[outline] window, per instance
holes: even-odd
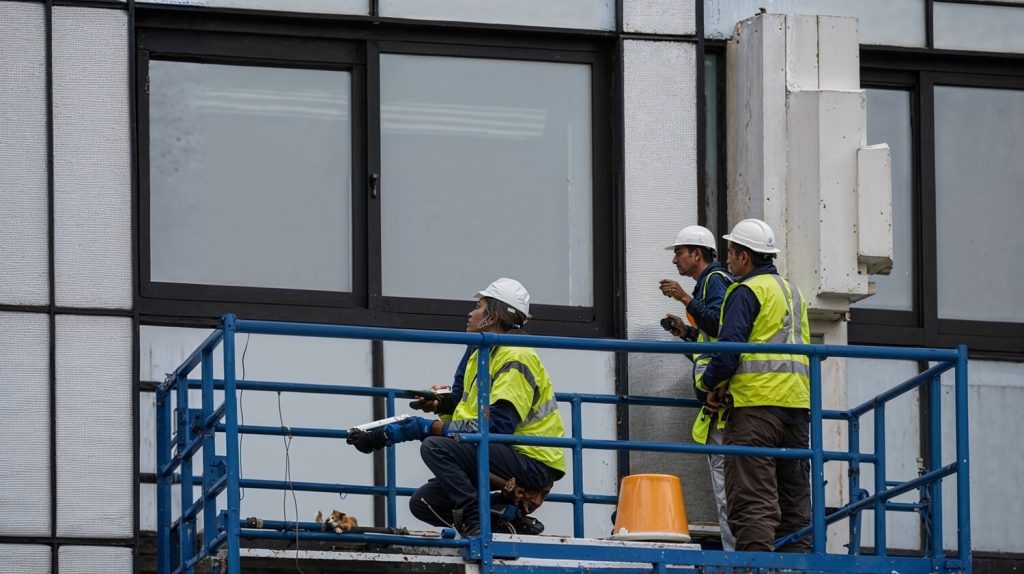
[[[228,312],[255,318],[460,329],[474,292],[499,276],[516,277],[531,291],[535,332],[572,335],[612,335],[613,229],[609,45],[590,39],[566,40],[501,38],[484,41],[470,32],[430,34],[408,43],[408,34],[376,30],[370,39],[358,23],[304,30],[301,25],[213,16],[202,32],[188,30],[179,13],[144,14],[138,36],[139,182],[139,308],[147,320],[211,319]]]

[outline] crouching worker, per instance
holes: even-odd
[[[480,519],[477,483],[477,444],[455,441],[453,435],[478,432],[477,413],[477,352],[473,351],[465,362],[463,390],[449,421],[412,417],[373,431],[351,433],[346,442],[367,453],[399,442],[421,440],[421,458],[435,476],[413,493],[409,508],[417,518],[435,526],[454,526],[464,537],[480,534]],[[564,437],[564,426],[555,400],[553,387],[537,354],[533,349],[520,347],[494,347],[490,354],[490,433],[550,437]],[[491,443],[489,451],[492,497],[492,530],[497,532],[539,533],[544,527],[528,515],[539,507],[555,481],[564,477],[566,466],[562,448]],[[476,295],[477,304],[468,316],[466,332],[517,333],[529,318],[529,294],[518,281],[501,277]]]

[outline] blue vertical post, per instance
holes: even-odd
[[[397,492],[396,450],[394,444],[387,447],[385,451],[386,463],[386,478],[387,498],[386,502],[387,518],[387,526],[394,529],[397,525],[397,504],[396,500]],[[385,417],[391,417],[395,416],[395,396],[394,392],[389,390],[386,399],[386,404]]]
[[[968,434],[969,425],[968,408],[968,352],[966,346],[960,345],[957,349],[957,361],[955,373],[956,438],[957,466],[957,486],[958,554],[961,561],[965,564],[969,564],[971,552],[970,507],[969,447]]]
[[[930,383],[929,390],[929,460],[928,471],[934,471],[940,468],[942,459],[941,388],[941,376],[935,376]],[[942,481],[934,481],[928,486],[930,499],[929,527],[931,538],[929,542],[932,557],[936,559],[943,559],[942,486]]]
[[[216,421],[212,421],[208,427],[206,423],[213,414],[214,387],[213,380],[213,360],[211,347],[203,350],[201,356],[202,394],[201,398],[203,427],[201,431],[203,435],[203,510],[204,535],[203,548],[212,552],[211,544],[217,535],[216,516],[216,497],[208,495],[214,482],[214,475],[212,471],[216,454]]]
[[[224,334],[223,340],[225,428],[227,487],[226,529],[227,533],[227,574],[240,574],[240,509],[238,424],[235,363],[235,347],[236,317],[232,314],[225,314],[222,319]]]
[[[874,406],[874,446],[876,455],[874,489],[876,495],[886,490],[886,463],[885,440],[885,413],[886,405],[880,402]],[[887,554],[886,528],[886,502],[879,497],[874,503],[874,544],[876,556],[883,556]]]
[[[157,488],[157,574],[170,574],[171,569],[170,552],[171,500],[171,476],[164,472],[171,460],[171,399],[169,393],[164,390],[158,388],[156,394]]]
[[[823,421],[822,412],[821,357],[817,355],[809,356],[810,362],[811,438],[812,458],[811,464],[813,552],[821,554],[825,552],[826,543],[824,471]]]
[[[584,502],[583,497],[584,493],[583,476],[583,450],[581,442],[582,436],[582,400],[578,394],[573,396],[571,404],[572,410],[572,435],[574,440],[572,465],[573,471],[573,503],[574,537],[579,538],[584,537]]]
[[[176,416],[178,421],[177,444],[178,453],[182,456],[180,468],[181,481],[179,495],[182,514],[179,521],[178,536],[179,565],[182,573],[188,574],[194,571],[186,566],[193,554],[192,526],[195,519],[185,519],[184,510],[190,508],[193,502],[193,473],[192,456],[183,456],[192,439],[191,422],[189,415],[189,393],[186,374],[180,372],[175,380],[177,401],[176,408]]]
[[[477,388],[478,392],[478,411],[477,418],[481,439],[478,445],[478,486],[480,525],[482,539],[481,550],[481,571],[486,571],[490,568],[491,555],[490,544],[491,536],[489,472],[489,454],[490,386],[491,382],[489,365],[491,345],[493,344],[493,335],[484,332],[482,344],[478,350]]]
[[[854,502],[853,498],[860,490],[860,416],[850,416],[849,423],[848,450],[854,456],[851,460],[848,467],[849,489],[851,496],[851,502]],[[860,554],[861,538],[861,511],[856,511],[851,518],[848,553],[852,555]]]

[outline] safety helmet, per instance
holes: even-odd
[[[691,225],[680,230],[677,234],[675,243],[665,248],[667,250],[673,250],[678,246],[698,246],[707,248],[714,252],[717,251],[716,241],[711,231],[704,227],[697,225]]]
[[[781,251],[775,247],[775,237],[774,233],[768,224],[761,220],[752,218],[740,221],[733,228],[730,234],[724,235],[723,239],[749,248],[755,252],[766,254],[777,254]]]
[[[530,301],[529,293],[521,283],[513,279],[507,278],[499,278],[486,287],[485,289],[476,293],[474,298],[479,299],[485,297],[489,297],[502,302],[508,305],[514,309],[523,313],[528,320],[532,317],[529,313]]]

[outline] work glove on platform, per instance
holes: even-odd
[[[421,417],[411,416],[403,420],[386,425],[382,428],[369,431],[361,431],[356,429],[350,430],[346,442],[364,453],[369,453],[395,444],[412,440],[422,440],[430,435],[430,429],[434,419],[428,419]]]

